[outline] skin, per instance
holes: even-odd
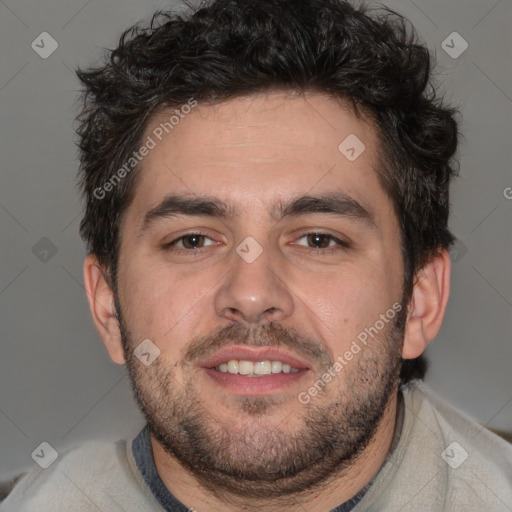
[[[198,401],[208,425],[233,438],[239,458],[243,445],[248,464],[257,463],[279,438],[257,436],[264,429],[289,438],[300,434],[309,408],[296,399],[326,371],[322,357],[310,357],[311,369],[293,384],[271,394],[251,398],[223,389],[184,356],[194,340],[208,340],[222,329],[235,324],[254,330],[272,322],[315,343],[321,354],[334,358],[345,353],[359,333],[371,326],[402,297],[403,268],[399,228],[391,200],[378,181],[377,139],[374,127],[366,119],[357,117],[345,103],[322,94],[307,93],[304,97],[287,91],[239,97],[215,105],[195,107],[144,159],[133,200],[123,217],[118,278],[118,299],[126,325],[125,342],[131,345],[124,351],[122,334],[114,305],[114,295],[94,254],[87,257],[84,266],[85,283],[93,319],[112,360],[123,365],[127,359],[133,377],[150,392]],[[310,511],[328,511],[355,495],[375,476],[389,451],[395,428],[398,378],[384,375],[393,360],[418,357],[439,330],[448,300],[450,264],[447,251],[442,251],[417,274],[403,335],[389,344],[390,329],[383,330],[372,347],[365,349],[312,400],[312,406],[328,407],[340,400],[364,397],[373,389],[363,373],[373,361],[376,376],[389,380],[393,387],[370,441],[357,456],[305,491],[251,499],[210,486],[186,469],[152,436],[155,465],[165,485],[181,502],[200,511],[285,510],[292,504]],[[373,224],[343,215],[312,213],[276,220],[276,205],[301,195],[320,195],[337,190],[349,196],[371,213]],[[216,197],[233,206],[237,215],[221,218],[183,215],[161,218],[142,231],[144,216],[168,194]],[[147,337],[161,350],[155,366],[142,367],[130,352]],[[198,231],[209,236],[202,252],[165,246],[168,242]],[[338,151],[338,146],[349,134],[356,134],[367,148],[353,163]],[[349,243],[348,249],[330,240],[328,249],[309,250],[306,233],[324,232]],[[243,260],[234,249],[249,235],[264,249],[252,264]],[[172,376],[172,385],[158,389],[155,369]],[[146,136],[167,116],[163,113],[149,124]]]

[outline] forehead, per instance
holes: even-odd
[[[266,205],[274,205],[277,197],[284,198],[301,194],[341,190],[364,203],[364,196],[386,200],[378,179],[377,170],[379,165],[376,134],[371,123],[355,114],[348,104],[323,94],[312,94],[301,95],[283,92],[274,92],[240,97],[211,105],[199,105],[185,109],[167,109],[155,116],[148,125],[142,142],[152,141],[152,148],[141,162],[133,205],[139,216],[169,193],[192,195],[214,195],[246,211]]]

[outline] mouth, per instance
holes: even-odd
[[[292,367],[288,364],[281,361],[274,361],[266,360],[253,362],[248,360],[229,360],[228,362],[222,363],[214,368],[216,370],[225,373],[244,375],[250,377],[259,377],[267,375],[295,373],[300,371],[298,368]]]
[[[227,347],[219,351],[205,361],[200,364],[201,368],[213,382],[234,394],[251,396],[269,394],[282,391],[296,383],[311,371],[309,364],[297,357],[279,348],[271,347]]]

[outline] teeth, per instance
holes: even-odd
[[[227,364],[227,368],[228,372],[234,374],[238,374],[239,368],[239,362],[235,360],[229,360]]]
[[[270,361],[266,360],[265,361],[261,361],[259,362],[253,363],[254,370],[254,374],[257,375],[268,375],[272,373],[272,364]]]
[[[271,370],[273,374],[277,373],[281,373],[283,365],[280,361],[273,361],[271,364]]]
[[[239,363],[239,369],[238,373],[242,375],[250,375],[254,373],[254,365],[252,362],[248,361],[240,360]]]
[[[228,372],[232,374],[237,374],[249,376],[260,376],[283,373],[295,373],[299,372],[299,369],[293,368],[289,365],[285,364],[280,361],[274,361],[266,360],[255,362],[244,360],[231,360],[221,364],[215,368],[217,370],[221,372]]]

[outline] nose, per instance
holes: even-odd
[[[293,295],[285,283],[281,270],[275,259],[272,265],[269,250],[264,249],[261,255],[249,264],[234,251],[233,258],[233,265],[231,270],[227,275],[222,287],[217,292],[215,298],[215,309],[217,314],[231,321],[235,321],[252,325],[282,320],[292,314],[294,307]]]

